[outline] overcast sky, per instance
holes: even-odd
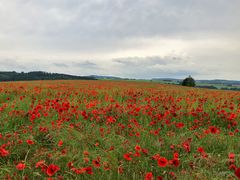
[[[163,77],[182,78],[190,74],[197,79],[233,79],[240,80],[240,0],[112,0],[0,0],[0,71],[31,71],[38,70],[79,75],[110,75],[133,78],[150,78]]]

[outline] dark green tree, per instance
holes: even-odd
[[[182,81],[181,85],[182,83],[182,87],[183,86],[195,87],[196,85],[195,80],[190,76],[186,78]]]

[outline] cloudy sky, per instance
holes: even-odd
[[[146,78],[167,77],[182,78],[190,74],[197,79],[233,79],[240,80],[240,0],[234,0],[118,0],[0,0],[0,71],[28,71],[39,70],[80,75],[110,75],[134,78]]]

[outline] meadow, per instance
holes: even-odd
[[[240,116],[240,92],[201,89],[162,84],[151,82],[101,81],[75,81],[47,81],[13,82],[0,83],[0,179],[79,179],[102,179],[106,180],[123,179],[143,179],[148,180],[159,179],[236,179],[240,178],[240,134],[239,130]]]

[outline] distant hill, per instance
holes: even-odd
[[[116,80],[120,80],[123,78],[112,76],[106,76],[94,75],[89,76],[92,77],[96,79],[109,79]]]
[[[65,74],[51,73],[40,71],[26,72],[28,73],[23,72],[19,73],[14,71],[10,72],[6,72],[0,71],[0,81],[19,81],[36,80],[96,80],[96,78],[89,76],[79,76],[69,75]]]
[[[92,75],[89,77],[94,77],[95,79],[104,80],[137,80],[133,78],[124,78],[113,76],[106,76],[96,75]]]
[[[204,83],[209,84],[218,84],[233,85],[240,85],[240,81],[234,80],[225,80],[217,79],[215,80],[196,80],[196,82]]]
[[[14,71],[0,71],[0,82],[3,81],[18,81],[39,80],[135,80],[137,79],[124,78],[113,76],[89,75],[91,76],[77,76],[65,74],[54,73],[50,73],[41,71],[23,72],[19,73]],[[240,81],[234,80],[227,80],[217,79],[215,80],[196,80],[197,86],[195,87],[201,88],[216,89],[231,90],[235,90],[239,91],[240,89]],[[150,80],[166,84],[172,84],[179,85],[182,80],[183,79],[169,78],[154,78]],[[143,80],[147,80],[145,79],[140,79]]]
[[[197,83],[208,84],[217,84],[232,85],[240,85],[240,81],[234,80],[228,80],[217,79],[213,80],[196,80]],[[182,80],[182,79],[166,78],[154,78],[151,80],[160,81],[167,81],[172,82],[170,81],[175,82],[181,82]]]
[[[240,91],[240,81],[234,80],[227,80],[217,79],[215,80],[196,80],[197,88],[217,89],[228,90]],[[155,78],[151,80],[153,81],[160,82],[166,84],[171,84],[180,85],[180,82],[182,82],[182,79],[166,78]]]

